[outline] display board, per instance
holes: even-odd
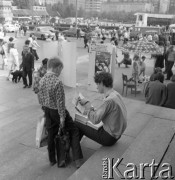
[[[63,71],[62,72],[60,76],[60,79],[63,81],[64,85],[75,88],[76,86],[76,69],[77,53],[77,49],[76,42],[71,42],[63,41],[59,46],[59,48],[58,53],[64,65]]]
[[[94,77],[96,73],[98,73],[102,72],[102,71],[111,73],[114,78],[115,68],[115,62],[116,54],[114,46],[109,43],[103,44],[97,44],[93,43],[95,44],[91,44],[90,48],[89,61],[88,79],[88,89],[93,91],[97,91],[97,87],[94,81]]]

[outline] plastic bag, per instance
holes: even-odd
[[[36,135],[36,147],[39,148],[46,146],[47,144],[48,133],[45,126],[46,119],[44,115],[38,120],[37,124]]]

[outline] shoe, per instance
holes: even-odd
[[[81,160],[79,159],[77,160],[75,160],[75,164],[77,169],[80,168],[81,164]]]
[[[27,88],[28,86],[29,85],[24,85],[23,88]]]
[[[31,88],[31,85],[29,85],[28,88]]]
[[[56,161],[52,161],[54,162],[50,162],[50,166],[54,166],[56,163]]]
[[[58,167],[66,167],[66,164],[65,160],[62,160],[58,165]]]

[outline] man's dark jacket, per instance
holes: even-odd
[[[34,55],[33,57],[32,53],[28,52],[26,53],[22,52],[22,64],[23,70],[30,71],[33,69],[34,69]]]

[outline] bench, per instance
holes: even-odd
[[[102,147],[97,150],[77,171],[68,178],[68,180],[99,180],[103,179],[102,176],[104,170],[102,164],[102,158],[108,158],[110,159],[114,158],[114,164],[118,158],[123,159],[119,165],[118,168],[121,173],[120,178],[114,171],[113,176],[110,173],[110,177],[113,177],[113,179],[120,179],[125,171],[132,168],[127,167],[128,163],[132,163],[138,171],[136,172],[139,173],[140,171],[140,163],[147,163],[151,164],[153,159],[160,165],[172,140],[174,136],[174,129],[172,128],[174,125],[174,120],[175,114],[174,110],[150,105],[147,105],[143,102],[133,100],[125,99],[124,100],[127,107],[128,115],[128,125],[126,130],[118,142],[114,146],[108,147]],[[150,167],[144,168],[145,179],[151,179],[151,172]],[[133,171],[127,174],[129,176],[133,175]],[[159,170],[158,167],[155,172]]]

